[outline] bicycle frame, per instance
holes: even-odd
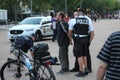
[[[21,76],[21,66],[20,66],[21,64],[20,63],[22,61],[25,64],[26,67],[28,67],[26,66],[26,62],[25,61],[26,58],[28,58],[32,64],[33,63],[33,69],[32,70],[30,70],[27,68],[28,69],[28,73],[26,75],[29,75],[30,76],[30,80],[37,80],[37,76],[36,75],[39,74],[37,73],[38,69],[37,68],[40,66],[40,64],[43,65],[43,64],[42,64],[36,59],[35,58],[33,59],[29,57],[28,55],[26,55],[26,53],[23,52],[20,48],[20,47],[17,47],[17,46],[15,47],[12,46],[13,47],[13,50],[11,51],[11,53],[14,53],[15,56],[17,57],[17,64],[18,64],[18,67],[17,70],[18,70],[18,76],[17,77],[20,77]],[[41,68],[41,70],[45,73],[44,70]],[[16,53],[19,53],[16,55]],[[34,73],[33,73],[33,70],[34,70]],[[16,52],[14,52],[15,50]],[[16,49],[18,49],[16,50]],[[17,51],[18,50],[18,52]],[[16,47],[17,47],[17,48]],[[22,58],[22,59],[21,59]],[[45,65],[45,64],[44,64]],[[19,75],[20,75],[20,76]]]
[[[34,58],[34,59],[30,57],[25,53],[22,51],[20,46],[14,46],[14,44],[12,44],[11,47],[11,53],[17,57],[17,66],[18,64],[17,68],[17,72],[18,76],[16,77],[20,77],[21,75],[21,63],[22,61],[25,66],[26,66],[28,73],[24,74],[27,75],[29,75],[30,76],[30,80],[37,80],[37,78],[40,78],[41,80],[42,75],[39,74],[42,72],[42,74],[46,75],[46,77],[48,77],[47,79],[49,79],[49,77],[47,75],[45,71],[43,70],[46,68],[42,68],[42,66],[46,66],[46,67],[51,64],[44,63],[46,64],[41,63],[38,59]],[[31,64],[32,62],[33,68],[32,70],[29,70],[26,64],[26,58],[28,58],[30,62]],[[39,71],[40,68],[41,71]]]
[[[25,59],[28,58],[30,62],[35,64],[33,59],[31,58],[22,51],[20,46],[12,46],[14,45],[10,46],[14,48],[11,50],[11,53],[15,53],[14,54],[17,58],[17,66],[18,64],[17,68],[18,72],[16,75],[18,77],[22,76],[21,75],[21,65],[20,67],[22,61],[25,65],[27,67],[27,66],[26,65]],[[32,80],[36,80],[33,78],[35,78],[31,70],[29,70],[30,69],[26,68],[28,69],[28,73],[25,75],[29,75],[31,79]],[[16,51],[17,51],[18,49],[18,52],[13,52]],[[17,55],[15,54],[18,53]],[[13,50],[13,51],[12,52],[12,50]]]

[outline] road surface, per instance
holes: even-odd
[[[99,61],[96,57],[96,56],[100,50],[108,36],[113,32],[115,31],[119,31],[120,29],[120,19],[114,19],[110,20],[102,20],[95,22],[97,23],[93,22],[93,23],[95,30],[95,35],[94,39],[91,44],[90,48],[90,52],[92,59],[91,57],[92,61],[92,66],[93,72],[82,78],[73,76],[77,73],[70,73],[66,75],[57,75],[56,72],[60,70],[60,66],[53,66],[53,68],[52,68],[54,72],[57,79],[58,80],[95,80],[97,70],[99,62]],[[6,26],[0,26],[0,69],[1,67],[6,61],[8,57],[14,57],[9,54],[10,44],[11,44],[9,40],[7,38],[7,31]],[[42,42],[48,43],[49,47],[49,51],[51,52],[53,56],[57,56],[58,58],[58,47],[57,42],[52,42],[52,41],[48,39],[49,40],[45,40],[38,42],[37,42],[34,44],[40,43],[44,43]],[[72,48],[73,50],[73,46],[70,45],[69,48],[69,59],[70,69],[73,68],[74,64],[74,59],[75,59],[73,55]]]

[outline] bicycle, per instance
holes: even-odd
[[[36,58],[33,59],[31,58],[27,55],[20,49],[22,47],[18,46],[14,46],[14,48],[12,44],[13,49],[10,51],[14,52],[14,53],[17,58],[16,60],[11,60],[5,63],[2,67],[0,72],[1,78],[1,80],[10,80],[8,79],[15,80],[56,80],[56,78],[52,70],[49,65],[50,63],[53,64],[50,61],[50,54],[47,50],[47,47],[46,48],[46,50],[43,50],[45,47],[41,48],[40,50],[41,50],[40,52],[46,51],[43,53],[46,53],[46,56],[42,57],[38,54],[37,53]],[[28,67],[28,65],[26,63],[26,59],[29,60],[32,65],[32,68]],[[17,53],[19,54],[16,54]]]

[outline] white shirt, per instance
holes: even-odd
[[[89,21],[89,31],[87,32],[94,31],[94,27],[93,26],[92,21],[89,17],[85,16],[80,16],[77,18],[87,18]],[[70,19],[68,23],[69,25],[69,30],[73,30],[73,28],[76,23],[76,19],[74,18],[72,19]]]
[[[54,30],[56,27],[56,22],[54,20],[52,24]]]

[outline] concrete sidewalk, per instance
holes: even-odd
[[[99,65],[99,61],[96,57],[100,50],[107,38],[112,32],[120,30],[120,20],[118,19],[114,19],[110,20],[102,20],[98,22],[95,23],[94,21],[93,23],[95,30],[95,35],[94,39],[91,44],[90,48],[90,52],[92,61],[92,66],[93,72],[84,77],[80,78],[82,77],[77,77],[73,76],[77,73],[70,73],[67,75],[57,75],[56,72],[59,71],[60,67],[56,66],[53,67],[53,71],[55,72],[57,80],[95,80],[98,66]],[[74,65],[74,61],[75,59],[73,55],[72,48],[73,50],[73,46],[70,46],[69,49],[69,57],[70,65],[70,69],[72,69]],[[50,49],[50,51],[54,51],[53,46],[51,46]]]
[[[95,35],[94,39],[91,44],[90,47],[90,51],[92,62],[92,66],[93,72],[84,77],[80,78],[82,77],[77,77],[73,76],[77,73],[70,73],[66,75],[57,75],[56,72],[58,72],[60,70],[60,66],[53,66],[52,69],[54,72],[57,79],[58,80],[95,80],[98,66],[99,65],[99,61],[96,57],[100,50],[107,38],[112,32],[116,31],[120,31],[120,19],[113,19],[109,20],[102,20],[95,22],[97,23],[93,22],[93,23],[95,30]],[[5,62],[7,57],[8,59],[9,55],[9,53],[8,55],[9,51],[10,43],[6,36],[7,32],[6,30],[11,27],[8,25],[5,26],[0,26],[0,30],[3,29],[3,31],[0,31],[0,37],[1,35],[0,42],[1,53],[0,56],[0,69],[1,67]],[[49,47],[50,54],[51,53],[52,53],[56,56],[58,57],[58,45],[56,41],[54,42],[53,42],[51,40],[47,40],[38,42],[36,43],[40,43],[43,42],[48,43]],[[75,59],[73,55],[73,47],[71,44],[69,47],[69,63],[70,69],[72,69],[74,65],[74,61]]]

